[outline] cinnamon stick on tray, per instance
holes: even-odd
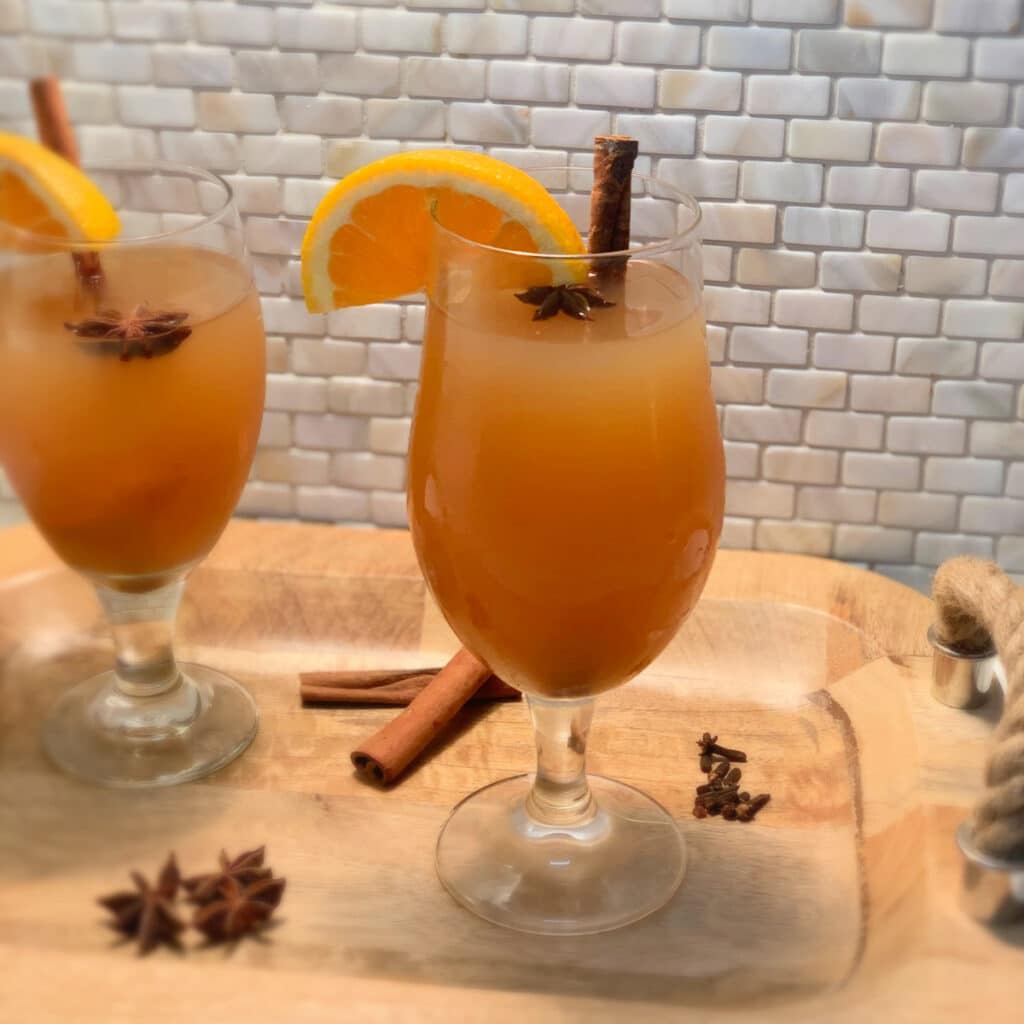
[[[49,149],[75,165],[79,165],[79,152],[58,79],[52,75],[30,80],[29,88],[34,117],[40,142]],[[100,292],[104,281],[103,269],[98,252],[88,251],[74,251],[72,255],[77,275],[82,286],[94,292]]]
[[[491,676],[490,668],[463,647],[448,663],[399,715],[351,753],[351,760],[359,773],[383,785],[392,783],[447,725],[455,715]]]
[[[357,670],[310,672],[300,674],[300,696],[304,702],[339,705],[351,705],[406,706],[426,689],[441,671],[438,667],[400,670]],[[521,692],[490,675],[471,696],[469,700],[515,700],[521,698]]]

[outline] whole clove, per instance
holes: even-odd
[[[727,787],[729,788],[716,789],[698,796],[698,801],[702,803],[709,808],[713,806],[721,806],[727,803],[736,803],[738,796],[738,789],[735,787]]]
[[[697,742],[701,750],[702,757],[706,755],[716,755],[731,762],[746,762],[747,756],[745,752],[725,747],[717,743],[718,736],[705,732]]]
[[[711,751],[712,755],[722,757],[731,762],[747,762],[747,756],[745,752],[715,744]]]
[[[745,822],[751,821],[756,815],[770,800],[770,794],[762,793],[752,799],[748,802],[739,804],[736,809],[736,813],[738,820]]]
[[[697,741],[697,745],[700,747],[702,755],[711,753],[711,749],[717,741],[717,735],[713,736],[707,732],[704,732],[701,738]]]

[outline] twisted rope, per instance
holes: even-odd
[[[980,653],[994,646],[1004,666],[1008,683],[1004,712],[995,733],[985,775],[986,790],[974,813],[974,842],[982,852],[1001,859],[1024,860],[1024,591],[993,563],[969,557],[959,557],[947,561],[937,571],[932,588],[938,614],[936,630],[941,641],[966,653]]]

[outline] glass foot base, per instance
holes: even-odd
[[[671,815],[654,800],[630,786],[597,775],[588,778],[599,811],[584,827],[553,827],[540,824],[527,815],[524,804],[533,782],[532,774],[507,779],[481,789],[456,806],[440,834],[436,852],[437,871],[444,886],[459,903],[490,922],[530,933],[572,935],[601,932],[633,923],[662,907],[674,894],[684,876],[686,859],[683,839]]]
[[[112,787],[149,787],[173,785],[206,776],[231,762],[250,744],[258,728],[258,710],[252,697],[240,684],[213,669],[193,664],[178,664],[184,681],[168,694],[139,701],[125,701],[115,687],[114,671],[102,673],[74,687],[55,704],[43,726],[43,745],[50,759],[65,772],[84,780]],[[160,723],[173,716],[180,724],[172,728],[162,727]]]

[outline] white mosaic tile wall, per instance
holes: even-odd
[[[301,303],[294,256],[307,216],[333,179],[372,159],[407,147],[448,143],[481,147],[513,163],[588,151],[594,133],[614,130],[637,135],[654,171],[704,200],[710,342],[730,471],[726,543],[809,552],[865,562],[919,585],[937,562],[958,551],[993,556],[1013,571],[1024,571],[1024,48],[1020,0],[426,0],[356,2],[189,0],[0,0],[0,120],[27,116],[23,77],[47,68],[63,77],[86,160],[160,155],[213,168],[230,177],[242,205],[266,315],[270,369],[264,436],[242,509],[251,514],[403,525],[404,457],[418,366],[423,310],[398,303],[310,317]]]

